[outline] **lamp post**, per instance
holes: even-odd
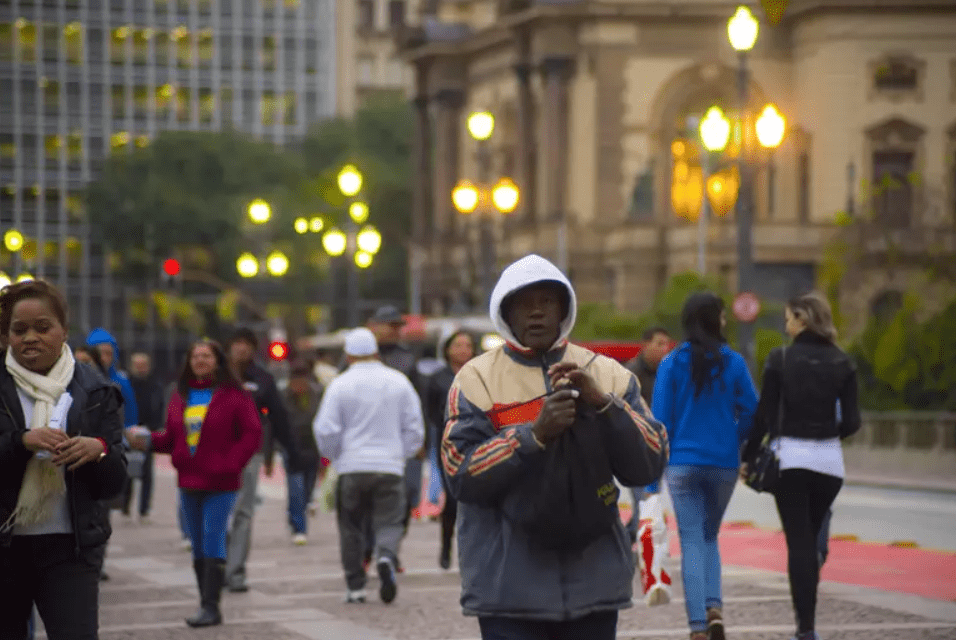
[[[478,211],[480,218],[481,279],[484,302],[488,301],[494,284],[495,270],[497,261],[492,226],[493,222],[492,213],[504,214],[513,212],[517,207],[520,197],[520,190],[510,178],[501,177],[492,186],[492,158],[487,143],[494,131],[494,116],[485,110],[471,113],[467,121],[468,132],[477,143],[478,183],[476,184],[468,180],[460,180],[453,190],[451,195],[454,207],[460,214],[467,215]]]
[[[747,55],[755,44],[759,29],[759,23],[747,6],[739,6],[734,15],[728,22],[728,35],[731,46],[738,52],[739,65],[738,74],[738,99],[740,135],[740,147],[738,159],[738,169],[740,177],[740,190],[736,205],[738,293],[750,291],[753,285],[752,225],[753,221],[752,190],[752,178],[747,153],[746,115],[749,101],[749,74],[747,64]],[[739,348],[752,372],[755,366],[754,339],[754,322],[740,322],[738,336]]]
[[[347,271],[347,325],[352,328],[358,325],[358,270],[370,267],[382,244],[381,234],[374,226],[366,225],[360,228],[368,219],[370,211],[366,203],[357,200],[349,202],[348,217],[345,232],[336,228],[329,229],[322,237],[323,248],[330,257],[339,257],[347,252],[352,256]],[[338,186],[343,195],[350,200],[360,192],[363,181],[362,175],[354,165],[349,164],[342,168],[337,177]]]
[[[730,123],[719,107],[713,106],[707,112],[699,124],[699,135],[705,152],[702,159],[703,175],[703,182],[705,186],[705,195],[702,199],[701,210],[698,220],[698,271],[702,277],[706,274],[706,245],[710,212],[708,205],[712,191],[711,158],[713,154],[722,152],[726,148],[730,134]]]

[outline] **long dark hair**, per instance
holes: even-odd
[[[219,343],[210,339],[202,339],[193,343],[188,350],[185,359],[177,384],[177,390],[184,399],[188,398],[191,383],[196,379],[192,370],[190,360],[195,349],[200,346],[208,346],[213,352],[217,366],[213,375],[215,387],[231,387],[240,388],[241,384],[230,367],[224,351]]]
[[[452,344],[458,337],[463,335],[467,337],[471,343],[473,356],[477,354],[477,345],[475,340],[471,333],[464,329],[457,329],[443,341],[441,349],[442,349],[442,355],[445,361],[449,366],[451,365],[448,354],[450,348]]]
[[[697,397],[719,377],[725,366],[719,350],[726,342],[721,325],[721,316],[725,305],[721,298],[710,292],[700,292],[690,296],[685,303],[682,313],[682,322],[685,340],[690,344],[691,354],[691,378],[695,386],[695,397]]]

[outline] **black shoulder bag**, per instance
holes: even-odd
[[[771,444],[782,432],[782,425],[784,414],[784,378],[786,345],[781,350],[781,372],[780,395],[778,402],[778,414],[776,422],[776,429],[769,428],[755,454],[745,462],[748,467],[748,474],[744,481],[747,486],[758,492],[774,493],[779,480],[780,470],[780,462],[776,452],[772,449]]]
[[[615,521],[620,519],[617,501],[619,492],[615,482],[598,414],[592,407],[579,401],[574,425],[548,444],[543,457],[524,479],[520,487],[510,493],[502,502],[502,510],[506,518],[524,531],[543,548],[554,550],[580,550],[612,529]]]

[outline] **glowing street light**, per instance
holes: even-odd
[[[482,141],[488,140],[493,133],[495,122],[494,117],[490,112],[484,111],[480,111],[471,113],[467,121],[467,127],[471,135],[475,140]]]
[[[269,221],[271,217],[271,207],[267,202],[261,199],[255,199],[249,204],[248,211],[248,215],[251,221],[255,224],[263,224]]]
[[[373,260],[373,255],[370,253],[361,250],[356,252],[354,257],[354,261],[357,266],[362,269],[368,268],[372,264]]]
[[[314,233],[318,233],[322,231],[324,227],[324,220],[320,217],[313,217],[309,222],[309,230]]]
[[[369,207],[365,202],[355,201],[349,207],[349,214],[352,220],[357,224],[362,224],[369,218]]]
[[[8,251],[14,253],[19,251],[23,248],[24,240],[22,233],[15,229],[9,229],[4,235],[4,245]]]
[[[504,213],[510,213],[514,211],[518,205],[520,194],[518,187],[510,178],[502,177],[493,188],[491,194],[493,204],[498,211]]]
[[[322,240],[323,247],[328,255],[334,257],[341,256],[345,251],[347,247],[347,237],[343,232],[334,228],[324,234]]]
[[[772,104],[767,104],[764,108],[757,120],[755,126],[758,140],[762,147],[769,149],[776,149],[781,143],[785,133],[786,123],[784,116],[780,113],[776,106]]]
[[[244,252],[237,260],[236,265],[238,274],[244,278],[253,278],[259,273],[259,261],[254,255],[248,252]]]
[[[10,285],[12,281],[7,273],[0,271],[0,288],[2,288]]]
[[[352,164],[346,164],[340,171],[337,177],[337,183],[340,190],[345,197],[353,197],[361,190],[363,179],[362,175],[357,168]]]
[[[479,194],[478,190],[474,184],[467,180],[461,180],[452,191],[452,200],[455,207],[459,213],[466,214],[474,212],[477,207],[479,199]]]
[[[297,234],[306,234],[309,230],[309,222],[306,218],[300,217],[294,221],[294,228]]]
[[[280,277],[286,274],[289,268],[289,261],[285,254],[275,249],[266,259],[266,267],[269,273],[275,277]]]
[[[730,43],[735,50],[742,53],[749,51],[754,47],[759,31],[759,23],[749,8],[745,6],[739,6],[734,15],[728,22],[728,35]]]
[[[726,147],[729,141],[731,126],[729,121],[724,115],[721,109],[716,106],[712,106],[706,113],[699,126],[700,135],[704,146],[709,152],[716,152],[723,151]]]
[[[373,255],[377,254],[382,245],[382,237],[378,230],[372,226],[367,226],[358,233],[356,239],[357,247],[363,252]]]
[[[19,283],[35,280],[35,277],[28,273],[22,273],[17,277],[16,282]]]

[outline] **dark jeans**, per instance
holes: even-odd
[[[775,494],[775,499],[787,542],[788,554],[788,569],[792,599],[796,614],[798,633],[814,631],[815,615],[820,568],[818,552],[818,538],[825,518],[842,486],[843,479],[803,469],[789,469],[782,472]]]
[[[75,549],[75,538],[71,533],[53,535],[15,536],[9,549],[0,549],[0,601],[3,613],[0,617],[0,640],[22,640],[27,637],[34,602],[44,624],[49,640],[98,640],[98,608],[99,578],[105,552],[105,546],[83,549],[78,559]]]
[[[441,515],[441,533],[442,549],[450,548],[454,534],[457,516],[457,501],[452,495],[448,488],[447,479],[443,469],[439,469],[441,484],[445,494],[445,503]]]
[[[212,558],[225,559],[227,554],[227,534],[228,520],[236,500],[236,491],[221,491],[223,492],[183,490],[181,494],[185,527],[189,533],[192,544],[193,559]]]
[[[818,537],[818,551],[819,563],[821,567],[825,564],[829,553],[829,542],[831,521],[833,513],[832,506],[827,512],[824,518]]]
[[[365,527],[370,523],[375,546],[373,560],[385,557],[397,564],[397,557],[401,540],[403,536],[402,520],[405,512],[405,494],[403,477],[395,475],[372,473],[347,473],[340,475],[337,486],[337,515],[340,538],[340,553],[348,590],[358,590],[364,588],[366,581],[366,574],[362,565],[367,543]]]
[[[615,640],[616,634],[618,611],[594,613],[579,619],[557,622],[524,620],[520,619],[497,617],[479,617],[479,622],[482,640]]]
[[[144,458],[142,470],[142,476],[139,484],[140,488],[139,495],[138,512],[140,516],[145,516],[149,514],[153,487],[153,479],[154,475],[153,466],[153,451],[147,451]],[[124,495],[122,512],[126,515],[130,515],[130,509],[132,501],[134,479],[128,479]]]

